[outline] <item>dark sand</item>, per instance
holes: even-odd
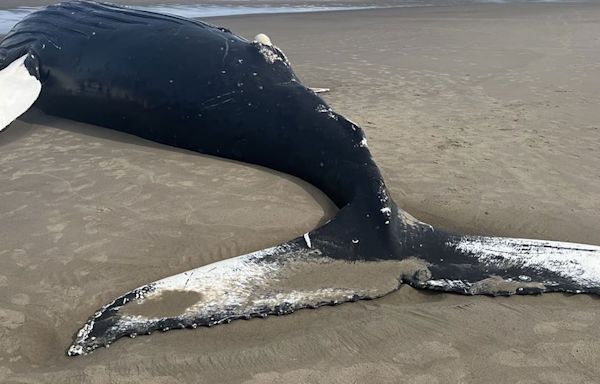
[[[64,354],[74,332],[94,310],[127,290],[164,276],[285,241],[310,229],[335,211],[322,194],[298,180],[260,168],[178,151],[105,130],[32,113],[0,134],[0,383],[475,383],[596,383],[600,373],[600,302],[596,297],[551,294],[535,297],[487,298],[420,292],[407,287],[380,300],[296,312],[290,316],[234,322],[228,326],[171,332],[117,342],[86,357],[67,358]],[[248,37],[264,31],[288,54],[296,71],[308,85],[333,88],[326,98],[337,111],[364,126],[373,153],[381,167],[396,201],[409,212],[432,224],[458,231],[600,244],[600,38],[600,5],[496,5],[225,18],[211,20]]]

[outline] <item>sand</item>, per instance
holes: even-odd
[[[171,332],[121,341],[85,357],[67,358],[64,354],[74,332],[94,310],[125,291],[161,277],[285,241],[310,229],[336,211],[321,192],[294,178],[260,168],[175,150],[117,133],[32,112],[0,134],[0,383],[538,383],[595,383],[600,375],[600,302],[596,297],[554,294],[532,297],[490,298],[421,292],[407,287],[378,300],[297,312],[289,316],[234,322],[228,326]],[[539,238],[600,244],[600,46],[600,5],[569,4],[488,5],[222,18],[211,20],[248,37],[265,31],[287,54],[305,84],[333,89],[325,98],[338,111],[364,127],[374,156],[383,170],[394,199],[410,213],[437,226],[463,232]]]

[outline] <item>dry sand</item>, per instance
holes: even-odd
[[[260,168],[174,150],[116,133],[32,113],[0,135],[0,383],[483,383],[596,383],[600,374],[600,301],[596,297],[551,294],[535,297],[487,298],[420,292],[407,287],[380,300],[302,311],[290,316],[234,322],[230,326],[170,332],[118,342],[83,358],[67,358],[64,354],[74,332],[96,308],[131,288],[167,275],[287,240],[311,228],[335,211],[323,194],[295,179]],[[396,201],[409,212],[438,226],[465,232],[552,239],[600,244],[600,25],[599,5],[500,5],[224,18],[213,21],[247,36],[266,31],[288,54],[296,71],[308,85],[333,88],[326,98],[336,110],[364,126],[374,155],[381,166]]]

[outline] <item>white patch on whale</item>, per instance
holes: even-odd
[[[541,272],[548,271],[555,273],[562,277],[570,279],[583,286],[591,286],[600,284],[600,246],[586,245],[564,242],[511,238],[486,237],[474,236],[464,236],[456,244],[451,243],[447,245],[455,246],[457,250],[470,254],[483,264],[503,268],[530,268]],[[521,280],[533,279],[529,276],[522,275]]]
[[[13,62],[4,69],[0,71],[0,132],[12,122],[28,110],[37,99],[41,91],[42,85],[38,79],[31,75],[25,65],[25,60],[29,57],[29,53]]]

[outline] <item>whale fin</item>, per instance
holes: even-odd
[[[42,85],[39,79],[39,69],[35,55],[28,53],[11,63],[0,71],[0,132],[30,108],[40,95]]]
[[[399,288],[403,276],[415,274],[420,267],[414,260],[391,260],[352,261],[327,257],[310,238],[310,233],[282,245],[211,264],[160,280],[140,287],[118,298],[95,313],[79,331],[67,353],[71,356],[86,354],[99,347],[106,346],[121,337],[149,334],[154,331],[217,325],[239,319],[288,314],[298,309],[332,305],[344,302],[378,298]]]

